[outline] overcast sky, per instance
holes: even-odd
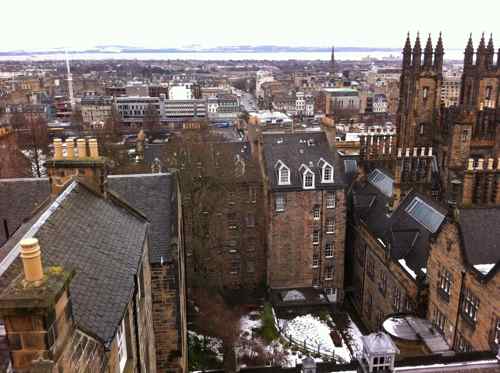
[[[417,30],[426,35],[431,31],[435,40],[439,31],[443,32],[445,48],[464,48],[468,35],[472,31],[476,46],[482,32],[493,33],[497,38],[496,47],[500,46],[500,0],[467,1],[463,0],[240,0],[2,0],[1,50],[63,47],[82,47],[111,44],[156,47],[177,47],[196,44],[207,46],[258,44],[321,46],[357,46],[402,47],[407,30],[414,36]]]

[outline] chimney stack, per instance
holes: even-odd
[[[78,158],[81,159],[86,158],[87,156],[86,142],[85,139],[81,138],[77,140]]]
[[[335,154],[336,152],[336,126],[333,118],[326,117],[322,117],[324,118],[321,118],[321,126],[326,135],[329,146],[331,151]]]
[[[20,256],[22,260],[24,272],[25,279],[28,283],[33,284],[36,286],[40,285],[43,279],[43,269],[41,259],[41,252],[39,244],[38,239],[34,238],[27,238],[20,241],[21,249]]]
[[[62,149],[62,141],[60,138],[56,138],[53,140],[54,152],[54,160],[61,160],[63,156]]]

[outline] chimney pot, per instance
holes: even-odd
[[[472,171],[473,170],[474,160],[471,158],[468,159],[468,164],[467,169],[468,171]]]
[[[37,287],[43,278],[43,271],[41,259],[41,252],[39,244],[38,239],[34,238],[27,238],[20,241],[21,249],[20,256],[22,260],[24,271],[25,280],[28,282],[34,283]]]
[[[497,161],[497,170],[500,170],[500,158],[498,158]]]
[[[428,154],[429,157],[432,157],[433,153],[432,152],[432,147],[429,147]]]
[[[60,160],[63,158],[62,153],[62,141],[60,138],[56,138],[53,140],[54,152],[54,160]]]
[[[410,155],[410,148],[406,148],[405,157],[409,157]]]
[[[397,157],[400,158],[402,157],[402,148],[398,148],[398,152]]]
[[[86,158],[87,156],[86,142],[85,139],[79,138],[81,139],[77,139],[78,158]]]
[[[418,148],[416,147],[414,147],[413,152],[413,156],[416,157],[418,153]]]
[[[98,144],[96,139],[93,138],[89,140],[90,157],[94,159],[99,158]]]
[[[484,159],[480,158],[479,160],[478,158],[478,165],[477,169],[479,170],[483,170],[484,168]]]
[[[70,160],[73,159],[74,159],[75,154],[74,149],[74,142],[73,138],[68,138],[65,143],[66,143],[66,149],[67,151],[66,158]]]
[[[421,150],[421,156],[425,156],[425,147],[422,147]]]
[[[488,160],[488,164],[487,166],[488,170],[493,170],[493,166],[494,160],[493,158],[489,158]]]

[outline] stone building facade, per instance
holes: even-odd
[[[77,329],[74,335],[75,340],[96,348],[96,352],[88,350],[89,356],[101,354],[103,362],[99,369],[109,366],[112,371],[120,371],[116,356],[122,356],[125,350],[128,357],[126,364],[134,372],[142,365],[142,371],[182,372],[187,370],[187,336],[184,246],[179,186],[175,172],[137,175],[106,175],[106,162],[98,153],[96,142],[77,141],[77,150],[71,141],[67,142],[66,152],[63,156],[61,143],[56,140],[54,146],[54,160],[47,162],[49,179],[10,179],[8,186],[11,212],[14,216],[13,222],[17,224],[21,219],[28,219],[47,208],[52,211],[52,207],[40,201],[49,197],[49,201],[56,199],[53,205],[56,210],[60,204],[58,196],[69,194],[67,185],[76,178],[83,185],[78,188],[89,192],[70,192],[80,198],[90,195],[102,196],[103,201],[111,201],[119,208],[123,208],[144,221],[145,231],[141,242],[144,246],[141,265],[137,270],[134,300],[129,302],[120,326],[125,332],[115,336],[116,342],[100,341],[89,328]],[[99,235],[89,235],[96,240],[111,240],[117,234],[122,235],[113,242],[124,244],[124,237],[135,233],[126,231],[127,227],[108,214],[102,213],[98,218],[106,221],[98,224],[99,229],[112,229],[116,224],[121,228]],[[79,227],[78,219],[82,219],[86,211],[97,204],[91,201],[77,215],[76,220],[67,219],[66,223],[73,227]],[[106,273],[111,277],[130,267],[130,263],[121,265],[119,270],[102,270],[92,279],[97,280]],[[77,256],[89,250],[80,250],[78,254],[65,256],[63,260],[76,260],[77,265],[85,265],[85,261],[77,260]],[[100,241],[92,246],[102,251],[113,250]],[[97,330],[112,328],[107,318]],[[0,250],[10,250],[9,242],[14,239],[15,234]],[[82,369],[98,370],[96,366],[82,365]],[[123,281],[115,278],[113,284],[118,287]],[[94,301],[108,304],[96,295]],[[65,261],[53,263],[65,267]],[[115,294],[104,297],[115,299]],[[82,348],[76,342],[73,348]],[[89,214],[89,219],[93,219],[94,214]],[[91,310],[88,317],[94,317]],[[22,225],[16,233],[23,230]]]
[[[430,35],[425,46],[422,62],[422,52],[419,35],[417,36],[414,47],[411,47],[409,34],[403,50],[402,72],[400,83],[400,94],[397,118],[398,147],[409,148],[427,146],[433,146],[434,134],[439,124],[441,87],[442,83],[442,72],[444,51],[442,40],[440,35],[434,52]]]
[[[466,208],[458,210],[456,218],[449,220],[431,246],[427,270],[429,281],[429,296],[428,317],[454,350],[461,352],[476,351],[497,351],[500,339],[500,305],[498,297],[500,286],[500,278],[498,271],[500,257],[498,253],[498,225],[500,221],[500,210],[497,206],[489,208]]]

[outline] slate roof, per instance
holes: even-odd
[[[476,208],[465,208],[459,209],[459,214],[458,221],[460,228],[461,237],[465,253],[466,259],[471,265],[490,264],[497,264],[500,260],[500,207],[480,207]]]
[[[108,348],[112,341],[134,291],[136,276],[143,252],[144,244],[147,238],[148,224],[144,217],[112,195],[107,199],[102,198],[80,183],[74,181],[59,198],[36,215],[27,223],[2,247],[2,251],[10,251],[18,249],[18,242],[24,235],[39,238],[44,266],[57,265],[76,272],[70,284],[74,320],[80,329],[96,337]],[[18,256],[0,279],[0,284],[3,288],[6,283],[21,271],[21,263]]]
[[[315,189],[335,189],[342,188],[346,185],[346,181],[344,173],[344,164],[339,155],[331,152],[326,136],[323,132],[301,132],[299,133],[264,133],[263,137],[265,165],[270,184],[269,186],[272,190],[281,191],[303,190],[302,185],[302,174],[299,170],[302,164],[308,166],[315,174]],[[321,183],[321,169],[318,164],[321,158],[323,159],[334,167],[334,183]],[[290,170],[290,177],[291,185],[278,185],[278,170],[276,167],[277,161],[282,161]]]
[[[383,244],[390,247],[391,258],[395,261],[404,260],[407,266],[417,275],[423,275],[422,268],[426,268],[429,251],[429,244],[432,232],[416,220],[408,213],[407,208],[416,197],[442,215],[443,219],[439,225],[441,226],[447,213],[446,209],[431,199],[412,190],[402,201],[392,213],[387,206],[392,199],[374,185],[368,182],[364,183],[355,182],[352,189],[352,201],[355,221],[364,223],[366,227],[375,238],[381,240]]]
[[[177,228],[177,209],[176,182],[173,173],[163,173],[161,174],[112,175],[108,176],[108,183],[110,189],[136,209],[142,212],[147,218],[150,223],[149,233],[150,243],[150,250],[149,259],[151,263],[158,263],[171,260],[170,253],[171,235],[176,236]]]
[[[150,263],[157,263],[170,260],[169,252],[171,232],[177,232],[177,220],[170,217],[177,217],[177,210],[175,177],[170,173],[156,174],[108,175],[108,182],[110,190],[116,193],[131,206],[145,215],[150,223]],[[48,178],[31,178],[27,179],[0,179],[0,247],[6,242],[3,226],[3,218],[7,219],[9,227],[10,235],[24,222],[32,217],[35,210],[48,200],[50,192],[50,186]],[[0,250],[0,261],[3,254]]]
[[[5,243],[7,239],[4,227],[4,220],[6,220],[10,236],[14,233],[24,221],[30,219],[35,210],[42,205],[45,200],[49,197],[50,190],[50,186],[47,178],[17,178],[15,179],[0,179],[0,247]]]

